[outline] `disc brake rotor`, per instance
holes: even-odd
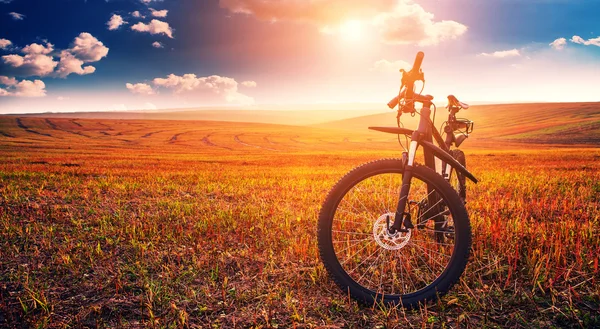
[[[373,235],[376,242],[383,248],[390,250],[398,250],[402,248],[409,242],[411,235],[411,231],[409,228],[407,232],[397,232],[390,234],[387,228],[388,219],[389,217],[391,221],[395,217],[395,213],[386,213],[379,217],[375,222],[373,226]]]

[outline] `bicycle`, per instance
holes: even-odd
[[[391,108],[398,106],[398,127],[368,127],[374,130],[401,135],[410,136],[409,150],[402,153],[402,159],[381,159],[364,164],[348,172],[330,191],[321,208],[318,226],[318,243],[321,259],[330,276],[343,291],[360,302],[367,304],[381,302],[411,308],[435,300],[449,291],[463,273],[467,263],[471,246],[471,227],[465,205],[465,177],[476,183],[477,179],[464,167],[464,154],[449,150],[452,144],[459,146],[473,129],[473,123],[464,119],[456,119],[456,112],[469,106],[449,95],[449,118],[443,127],[446,139],[436,130],[430,117],[433,97],[414,92],[415,81],[424,81],[424,73],[420,68],[425,54],[419,52],[410,71],[402,71],[402,81],[399,95],[387,104]],[[420,113],[418,127],[415,131],[401,127],[400,120],[402,113]],[[425,165],[415,164],[415,156],[419,145],[423,148]],[[415,111],[415,102],[423,105],[420,112]],[[455,188],[450,183],[453,176],[457,181]],[[463,134],[453,134],[462,129]],[[434,137],[439,147],[432,143]]]

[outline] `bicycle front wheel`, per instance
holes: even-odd
[[[399,304],[409,309],[443,295],[457,282],[467,263],[471,242],[471,229],[467,213],[460,198],[447,181],[427,167],[415,165],[405,213],[409,214],[413,228],[391,234],[386,228],[393,223],[402,181],[403,168],[401,159],[384,159],[365,164],[351,171],[336,184],[329,194],[320,212],[318,228],[318,241],[321,259],[330,275],[343,292],[364,303],[384,302],[390,304]]]

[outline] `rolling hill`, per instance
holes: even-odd
[[[475,131],[470,137],[470,141],[474,142],[497,141],[542,144],[557,144],[600,145],[600,103],[539,103],[529,104],[478,105],[462,111],[456,116],[470,119],[475,122]],[[396,113],[391,111],[387,113],[376,114],[313,125],[322,128],[360,131],[369,126],[394,126],[396,122]],[[418,116],[412,117],[408,114],[403,114],[401,120],[406,128],[415,128],[418,121]],[[438,108],[436,116],[436,127],[440,127],[447,117],[447,112],[445,108]]]
[[[396,113],[392,111],[374,114],[366,110],[311,110],[303,111],[237,110],[214,110],[171,112],[122,112],[74,113],[0,116],[0,145],[16,147],[20,146],[53,147],[75,149],[82,143],[87,147],[103,148],[144,149],[160,147],[170,151],[193,148],[199,152],[259,150],[277,152],[283,152],[374,149],[385,150],[396,149],[397,136],[368,130],[368,126],[396,126]],[[475,106],[459,113],[459,117],[465,117],[475,121],[475,130],[465,145],[465,149],[521,148],[525,146],[556,145],[575,145],[596,147],[600,145],[600,103],[562,103],[558,104],[531,104],[485,105]],[[415,128],[418,118],[405,113],[401,118],[405,127]],[[436,115],[436,128],[446,119],[447,111],[441,107]]]
[[[25,114],[11,115],[16,116],[54,118],[85,119],[134,120],[183,120],[206,121],[247,122],[292,125],[308,125],[384,112],[386,108],[384,104],[317,104],[315,105],[273,106],[268,106],[241,108],[211,108],[168,110],[140,111],[115,112],[111,111],[103,112],[82,112]]]

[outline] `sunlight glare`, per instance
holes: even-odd
[[[358,20],[350,20],[343,23],[340,27],[340,33],[345,40],[354,41],[361,39],[362,35],[362,22]]]

